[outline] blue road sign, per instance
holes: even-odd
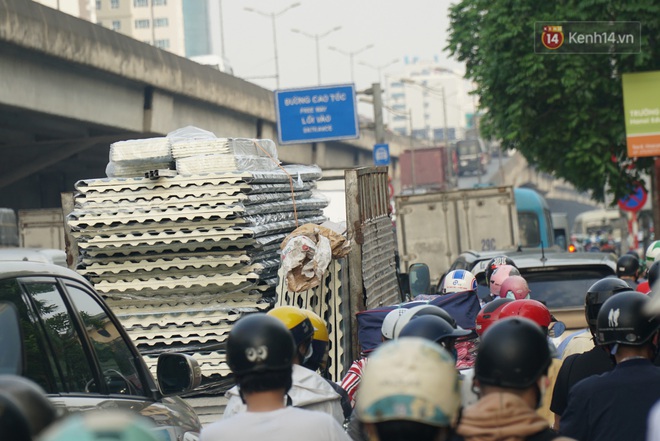
[[[621,209],[625,211],[630,211],[635,212],[641,210],[647,201],[648,195],[642,186],[637,186],[630,195],[623,197],[619,199],[618,204]]]
[[[389,144],[374,144],[373,154],[374,164],[377,166],[390,166],[390,161]]]
[[[336,85],[302,89],[279,90],[275,92],[275,99],[279,144],[288,144],[343,139],[350,139],[359,137],[359,126],[356,103],[356,97],[354,85]]]

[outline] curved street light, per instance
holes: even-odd
[[[370,44],[355,51],[345,51],[337,48],[333,46],[328,47],[328,49],[338,52],[349,57],[350,61],[351,77],[351,82],[354,83],[354,56],[374,47],[374,44]]]
[[[343,26],[337,26],[327,31],[322,33],[312,34],[302,31],[298,29],[291,29],[292,32],[301,34],[307,37],[315,40],[316,48],[317,69],[317,73],[318,85],[321,85],[321,75],[320,60],[319,39],[323,38],[336,31],[340,30]]]

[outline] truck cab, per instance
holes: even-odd
[[[554,237],[552,217],[547,201],[537,192],[531,189],[518,187],[514,189],[514,194],[517,212],[520,241],[519,245],[523,248],[548,248],[554,245]]]

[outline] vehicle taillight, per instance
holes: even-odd
[[[571,254],[572,253],[576,252],[576,248],[575,245],[571,244],[568,246],[568,250]]]

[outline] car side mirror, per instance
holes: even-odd
[[[412,299],[421,294],[430,294],[431,285],[430,272],[428,265],[420,263],[411,264],[408,270],[409,278],[409,291]]]
[[[197,361],[192,357],[188,355],[175,353],[164,353],[158,356],[157,367],[157,377],[158,383],[161,393],[165,396],[178,395],[192,390],[199,386],[202,378],[201,369]]]
[[[7,302],[0,302],[0,348],[3,348],[0,352],[0,374],[4,374],[21,375],[23,367],[23,349],[20,324],[19,315],[18,311],[14,304]]]
[[[559,321],[555,322],[553,322],[551,327],[548,332],[549,337],[553,338],[557,338],[561,336],[566,330],[566,326],[563,322]]]

